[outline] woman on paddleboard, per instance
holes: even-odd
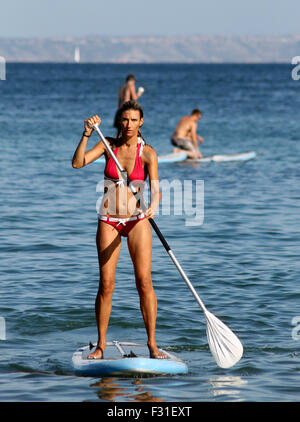
[[[140,192],[147,177],[149,178],[150,194],[150,206],[143,212],[137,203],[136,199],[124,181],[114,161],[101,141],[86,152],[87,142],[93,131],[92,125],[99,125],[101,120],[97,115],[85,120],[83,135],[75,152],[72,163],[73,168],[81,168],[94,161],[104,154],[106,161],[104,173],[105,183],[104,195],[98,214],[98,227],[96,237],[100,275],[99,287],[95,303],[95,309],[98,332],[98,340],[96,349],[87,357],[93,359],[103,358],[106,344],[106,336],[112,305],[112,298],[115,282],[115,273],[121,247],[121,238],[126,237],[130,255],[133,262],[136,284],[140,299],[140,305],[148,337],[147,343],[151,358],[167,358],[157,347],[155,335],[157,308],[157,301],[151,277],[152,233],[148,219],[154,217],[160,198],[160,193],[158,177],[158,163],[156,151],[149,145],[145,144],[140,131],[143,123],[143,111],[139,104],[133,101],[127,101],[120,109],[120,124],[118,133],[116,138],[106,138],[122,167],[127,173],[129,180]]]

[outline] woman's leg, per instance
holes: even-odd
[[[156,358],[166,358],[166,355],[160,352],[157,347],[155,336],[157,309],[157,301],[155,292],[152,284],[151,273],[152,241],[152,234],[149,222],[146,218],[143,220],[138,222],[131,230],[128,235],[128,247],[134,267],[137,288],[140,298],[140,305],[148,337],[148,342],[147,342],[151,357]]]
[[[98,334],[98,340],[97,347],[94,352],[89,354],[87,358],[102,358],[103,356],[106,344],[106,334],[108,326],[112,305],[112,298],[115,282],[115,272],[121,246],[121,239],[117,230],[107,223],[99,221],[96,239],[98,254],[100,276],[99,287],[95,303],[95,309]]]

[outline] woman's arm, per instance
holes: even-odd
[[[158,170],[158,160],[156,151],[149,145],[144,145],[143,155],[144,161],[147,168],[149,177],[150,195],[150,205],[145,213],[146,217],[153,218],[158,207],[161,198],[161,194],[159,185]]]
[[[72,168],[81,168],[92,162],[97,159],[105,152],[105,147],[101,141],[97,144],[90,150],[86,152],[86,148],[88,140],[94,130],[90,126],[94,124],[100,124],[101,120],[97,115],[85,120],[84,129],[85,129],[82,137],[78,145],[73,157],[72,162]]]

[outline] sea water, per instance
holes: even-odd
[[[110,64],[7,64],[6,81],[0,81],[0,215],[1,219],[0,244],[1,259],[0,310],[2,337],[0,341],[0,401],[192,401],[299,401],[300,341],[300,266],[299,262],[300,206],[300,137],[299,133],[300,83],[292,79],[290,65],[223,64],[124,65]],[[97,222],[96,203],[100,194],[96,189],[103,178],[103,165],[94,163],[80,170],[72,169],[71,160],[82,134],[86,118],[98,113],[102,120],[102,130],[106,136],[114,136],[113,122],[120,87],[129,72],[146,91],[140,100],[145,116],[142,131],[144,138],[160,155],[172,152],[170,138],[179,119],[198,107],[204,112],[197,129],[205,142],[199,147],[204,155],[257,151],[257,158],[247,162],[195,164],[189,163],[159,165],[159,178],[165,182],[201,181],[203,188],[203,219],[193,226],[186,225],[187,212],[175,212],[171,201],[170,212],[159,212],[156,221],[190,280],[208,309],[232,329],[244,344],[244,354],[240,362],[228,370],[217,367],[208,347],[203,313],[154,233],[153,238],[152,278],[158,300],[157,341],[160,346],[176,354],[189,365],[188,375],[143,378],[75,377],[70,360],[76,348],[97,340],[94,307],[99,278],[95,238]],[[146,342],[146,334],[139,306],[132,265],[124,238],[118,266],[108,340]],[[89,149],[99,141],[95,133],[88,142]]]

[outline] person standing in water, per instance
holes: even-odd
[[[120,114],[120,110],[123,104],[128,101],[137,101],[141,96],[144,92],[144,88],[143,87],[139,87],[137,92],[136,93],[135,83],[135,79],[134,75],[130,74],[126,77],[126,84],[120,88],[119,94],[119,98],[118,109],[115,115],[114,124],[114,126],[118,131],[119,129]]]
[[[194,109],[190,116],[186,116],[182,117],[177,126],[171,139],[171,143],[177,148],[184,150],[189,158],[202,158],[202,155],[199,149],[197,141],[198,139],[203,145],[204,140],[201,136],[197,134],[197,124],[202,116],[202,112],[198,109]]]
[[[157,300],[151,278],[152,232],[148,219],[153,218],[160,201],[160,192],[158,176],[158,163],[157,154],[153,148],[145,143],[140,132],[143,122],[143,111],[140,105],[133,101],[128,101],[123,104],[120,110],[120,132],[116,138],[106,138],[122,167],[127,173],[130,182],[140,187],[149,177],[150,193],[150,205],[143,211],[137,207],[137,201],[130,189],[123,180],[113,159],[101,141],[86,152],[87,142],[93,131],[91,125],[100,124],[101,120],[98,115],[85,120],[84,133],[74,154],[72,164],[74,168],[82,168],[104,155],[106,160],[104,174],[106,183],[104,196],[98,214],[98,227],[96,237],[100,275],[99,286],[95,304],[95,309],[98,332],[98,342],[95,350],[88,355],[88,359],[98,359],[103,358],[106,344],[106,337],[112,305],[112,299],[115,283],[115,273],[121,247],[121,237],[127,238],[127,243],[130,255],[134,268],[135,280],[140,300],[140,306],[148,338],[147,343],[151,358],[164,359],[168,357],[157,348],[155,336],[157,309]]]

